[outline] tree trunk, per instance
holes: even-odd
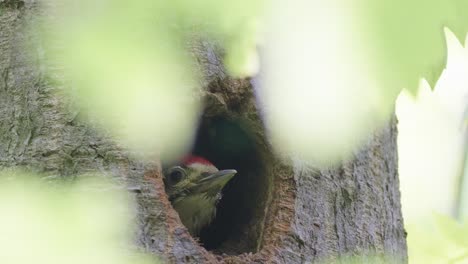
[[[193,152],[207,156],[219,167],[236,169],[240,172],[226,188],[215,222],[201,234],[199,239],[192,238],[180,221],[166,197],[161,179],[160,162],[149,164],[131,158],[130,153],[103,133],[75,118],[79,114],[70,107],[72,102],[66,93],[67,83],[58,75],[49,75],[56,71],[42,59],[41,46],[30,49],[28,41],[38,39],[34,32],[26,34],[25,30],[32,18],[42,12],[35,1],[0,0],[0,167],[22,166],[55,177],[68,179],[85,172],[96,171],[116,179],[134,192],[138,205],[138,232],[136,242],[140,247],[171,263],[307,263],[327,260],[334,261],[343,256],[357,256],[360,261],[372,261],[370,256],[377,255],[380,262],[406,262],[406,242],[401,211],[397,164],[396,131],[396,119],[392,118],[386,127],[370,136],[368,142],[357,151],[351,160],[331,169],[316,169],[299,160],[285,161],[275,156],[267,140],[256,104],[251,80],[230,78],[221,64],[222,53],[210,42],[199,40],[195,35],[189,45],[205,78],[200,85],[205,88],[203,96],[206,106],[201,120]],[[230,148],[227,152],[219,146]]]

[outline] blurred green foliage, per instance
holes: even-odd
[[[99,122],[125,144],[152,157],[159,155],[169,159],[186,151],[193,137],[200,107],[198,101],[193,99],[201,77],[192,66],[194,62],[192,57],[187,51],[194,28],[216,40],[228,49],[226,60],[230,70],[236,74],[243,74],[245,69],[251,67],[249,51],[255,50],[256,23],[261,1],[152,1],[148,0],[130,1],[87,0],[86,1],[49,1],[50,15],[43,27],[46,38],[49,57],[65,66],[67,75],[76,91],[79,106],[91,112],[89,116],[100,118]]]
[[[277,148],[288,153],[294,153],[307,160],[331,163],[348,155],[392,114],[395,97],[404,88],[415,91],[422,77],[432,84],[437,80],[446,62],[446,47],[444,37],[444,27],[448,27],[462,41],[468,29],[468,0],[403,1],[374,1],[370,0],[311,2],[307,1],[273,1],[266,3],[259,0],[217,1],[213,0],[191,1],[127,1],[119,0],[53,1],[48,30],[51,51],[67,68],[79,95],[80,104],[102,120],[103,125],[129,146],[150,155],[154,152],[170,158],[186,152],[193,137],[201,107],[195,97],[201,76],[193,67],[193,58],[185,51],[191,30],[195,29],[218,41],[226,51],[225,64],[233,75],[244,76],[254,74],[258,67],[256,47],[264,36],[265,57],[262,62],[262,99],[266,122]],[[416,239],[411,245],[430,243],[419,247],[432,249],[410,255],[422,258],[415,263],[437,263],[438,257],[458,257],[458,249],[447,255],[445,249],[450,244],[464,245],[464,227],[457,227],[452,221],[438,219],[438,227],[445,235],[435,235],[432,231],[409,232],[409,240]]]
[[[468,263],[468,221],[464,220],[459,222],[452,218],[441,214],[435,214],[432,218],[420,221],[408,225],[407,229],[408,235],[407,239],[408,241],[409,263],[457,263]]]
[[[448,28],[463,42],[468,31],[468,2],[463,0],[437,0],[429,1],[421,0],[401,1],[359,1],[358,8],[362,24],[360,25],[368,37],[363,41],[368,41],[368,47],[375,52],[377,63],[379,78],[385,82],[383,87],[393,100],[403,87],[415,93],[417,90],[420,78],[425,78],[433,88],[445,66],[447,56],[447,52],[443,29]]]
[[[346,158],[361,144],[366,141],[370,132],[384,125],[393,112],[395,99],[403,88],[416,91],[422,77],[433,83],[438,79],[442,70],[445,66],[447,53],[444,37],[444,26],[454,31],[461,42],[468,31],[468,2],[457,0],[374,1],[368,0],[314,2],[303,0],[291,1],[286,5],[283,1],[272,0],[273,10],[268,18],[265,63],[262,68],[266,82],[262,95],[268,112],[267,121],[276,144],[283,152],[296,153],[306,159],[327,165]]]
[[[38,180],[38,175],[4,169],[0,174],[0,263],[28,264],[33,263],[39,264],[78,263],[100,264],[104,263],[121,264],[132,264],[155,263],[149,257],[137,252],[132,252],[133,244],[133,226],[130,221],[133,217],[132,205],[127,194],[116,186],[97,177],[87,176],[85,180],[69,184],[47,182]]]
[[[224,61],[229,71],[236,76],[254,75],[260,67],[256,46],[263,45],[265,52],[262,67],[263,98],[266,122],[276,145],[282,152],[295,153],[309,160],[334,162],[349,155],[355,147],[364,141],[370,131],[388,119],[398,92],[404,88],[415,90],[420,78],[426,78],[432,83],[437,79],[445,63],[446,52],[443,28],[448,26],[461,39],[468,30],[468,3],[461,0],[437,1],[380,1],[358,0],[344,2],[337,0],[320,3],[299,0],[290,2],[257,0],[223,1],[206,0],[198,1],[154,1],[146,0],[130,1],[116,0],[50,1],[51,14],[47,29],[50,34],[48,47],[61,47],[50,52],[65,64],[81,97],[80,104],[100,117],[103,125],[108,128],[124,143],[151,156],[175,157],[186,151],[193,137],[200,106],[193,96],[199,88],[200,75],[193,67],[194,59],[186,50],[194,31],[214,40],[226,50]],[[283,133],[284,127],[290,128],[288,133]]]

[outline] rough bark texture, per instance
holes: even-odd
[[[69,107],[71,100],[64,91],[68,85],[58,76],[45,75],[50,67],[42,61],[41,48],[28,49],[27,41],[38,37],[24,31],[29,20],[41,12],[35,1],[0,0],[0,167],[23,166],[56,177],[71,178],[84,172],[99,171],[136,191],[138,206],[138,224],[137,245],[171,263],[306,263],[364,254],[359,260],[369,260],[369,255],[377,254],[380,261],[394,263],[406,262],[406,242],[400,206],[396,141],[396,118],[392,119],[386,127],[373,134],[353,159],[336,168],[319,170],[298,161],[281,161],[272,154],[256,107],[251,81],[230,78],[224,71],[220,58],[221,54],[212,43],[198,40],[195,36],[189,43],[190,49],[197,58],[199,70],[206,76],[200,85],[205,89],[204,96],[206,107],[203,118],[207,122],[217,117],[233,120],[249,133],[254,143],[259,170],[254,173],[244,172],[246,176],[237,183],[237,187],[249,188],[244,191],[255,194],[239,201],[249,219],[239,218],[243,223],[235,227],[237,234],[231,234],[213,252],[208,251],[189,235],[168,201],[162,183],[159,163],[149,164],[131,158],[131,154],[104,134],[77,120],[77,114]]]

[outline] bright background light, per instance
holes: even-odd
[[[401,190],[403,217],[409,234],[408,239],[410,263],[437,263],[458,257],[464,253],[462,246],[453,242],[468,235],[468,230],[450,233],[443,231],[451,228],[455,228],[458,224],[451,220],[438,221],[442,216],[434,217],[434,213],[457,218],[463,222],[467,212],[467,196],[468,188],[463,188],[460,183],[468,180],[463,178],[463,162],[467,141],[466,111],[468,106],[468,48],[462,46],[456,37],[450,31],[446,30],[448,53],[448,59],[447,66],[433,90],[426,81],[421,81],[418,92],[415,97],[406,91],[402,92],[397,100],[396,111],[399,121],[398,125],[399,133],[398,140],[400,184]],[[468,228],[468,223],[464,221],[464,226]],[[466,199],[460,205],[460,199]]]

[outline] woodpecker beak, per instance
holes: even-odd
[[[230,180],[237,172],[236,170],[222,170],[208,176],[200,180],[199,183],[202,183],[207,181],[212,182],[219,182],[217,181],[223,182],[225,181],[226,182]]]
[[[221,190],[237,172],[238,171],[231,169],[233,170],[223,170],[207,176],[198,181],[198,190],[204,192],[202,191],[213,190]]]

